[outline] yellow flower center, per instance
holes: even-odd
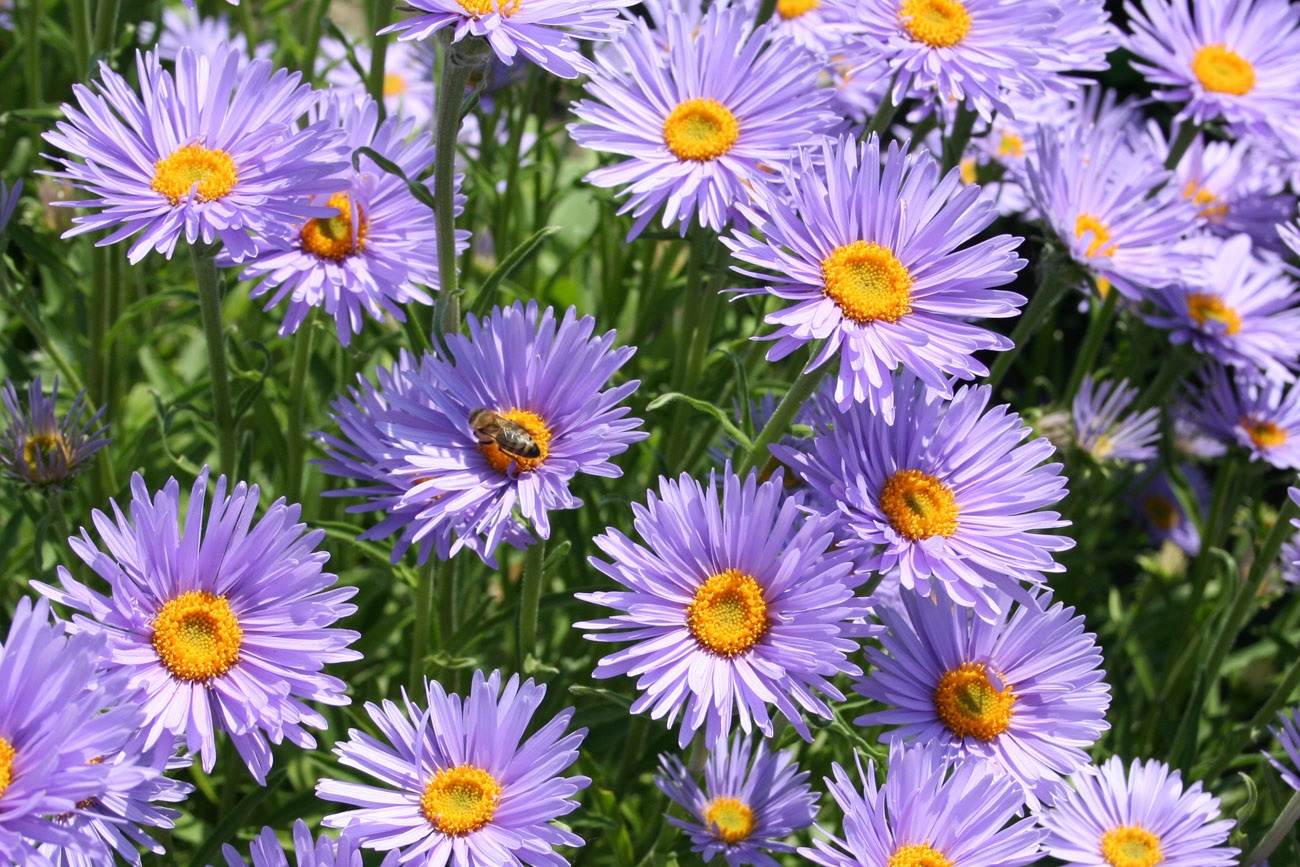
[[[1249,417],[1242,417],[1239,422],[1256,448],[1263,449],[1274,448],[1283,444],[1288,438],[1286,430],[1271,421]]]
[[[1217,296],[1209,293],[1193,293],[1188,296],[1188,306],[1190,315],[1200,328],[1204,329],[1207,322],[1216,322],[1222,324],[1227,335],[1235,335],[1240,329],[1242,322],[1240,316]]]
[[[1204,46],[1197,51],[1192,60],[1192,72],[1206,91],[1242,96],[1250,92],[1255,86],[1255,72],[1250,62],[1223,44],[1219,43]]]
[[[1165,861],[1160,845],[1160,841],[1157,836],[1136,825],[1118,825],[1108,830],[1103,834],[1101,842],[1104,860],[1112,867],[1155,867]]]
[[[819,6],[819,0],[777,0],[776,11],[784,20],[791,20],[800,17]]]
[[[1107,244],[1111,239],[1110,229],[1106,224],[1092,214],[1083,213],[1076,216],[1075,231],[1076,240],[1082,241],[1085,235],[1091,233],[1092,238],[1084,255],[1090,257],[1099,255],[1108,257],[1114,255],[1118,245],[1114,243]]]
[[[899,15],[904,27],[913,39],[934,48],[950,47],[959,43],[965,38],[971,27],[971,17],[965,6],[958,0],[904,0],[900,8]]]
[[[1024,155],[1024,140],[1019,136],[1010,132],[1005,131],[1001,133],[996,153],[999,157],[1020,160]]]
[[[880,494],[879,505],[896,531],[913,542],[935,536],[951,537],[957,530],[959,508],[951,488],[935,477],[913,469],[896,471],[885,483]]]
[[[13,766],[16,755],[16,751],[9,741],[0,736],[0,798],[13,781]]]
[[[961,158],[959,162],[960,178],[963,184],[970,185],[974,184],[978,182],[978,163],[975,157],[968,155]]]
[[[196,197],[199,202],[217,201],[230,193],[238,181],[238,173],[232,158],[226,151],[209,149],[194,143],[180,148],[167,157],[156,161],[151,188],[167,198],[173,206],[188,198],[197,185]]]
[[[983,663],[964,663],[957,668],[945,673],[933,693],[936,712],[947,728],[959,737],[973,737],[986,742],[994,739],[1008,728],[1013,713],[1012,706],[1016,698],[1010,684],[1004,684],[1000,691],[991,681]]]
[[[384,77],[383,94],[386,97],[392,97],[402,95],[409,89],[405,78],[401,74],[390,72],[386,72]]]
[[[224,674],[238,662],[242,641],[242,630],[225,596],[216,596],[206,591],[189,591],[163,605],[151,624],[153,633],[152,644],[161,662],[175,678],[192,682],[204,682]]]
[[[502,787],[489,772],[472,765],[466,764],[452,768],[440,770],[428,781],[421,799],[421,810],[426,819],[441,833],[451,836],[465,835],[478,830],[490,822],[498,805]]]
[[[24,439],[22,447],[23,460],[27,467],[32,481],[39,484],[58,480],[62,475],[59,468],[65,468],[72,458],[71,450],[61,434],[57,432],[30,435]]]
[[[688,628],[700,646],[720,656],[731,657],[747,652],[765,635],[769,627],[766,604],[761,587],[753,577],[736,569],[728,569],[711,576],[698,588],[686,611],[686,620]]]
[[[505,0],[501,2],[497,0],[456,0],[462,9],[469,15],[477,18],[497,12],[503,17],[510,17],[519,11],[522,0]]]
[[[1176,504],[1170,498],[1157,494],[1152,494],[1145,497],[1142,504],[1144,513],[1151,524],[1161,531],[1168,532],[1176,528],[1180,523],[1180,514]]]
[[[670,151],[680,160],[703,162],[711,161],[727,153],[737,141],[739,134],[739,123],[733,113],[718,101],[710,98],[694,98],[685,101],[676,106],[663,122],[663,138]]]
[[[319,258],[340,261],[355,253],[364,246],[367,229],[367,221],[363,213],[359,213],[356,238],[354,243],[352,228],[352,214],[350,198],[346,192],[332,194],[326,205],[339,209],[340,213],[332,217],[311,219],[304,225],[300,235],[302,248]]]
[[[752,832],[754,825],[752,810],[738,799],[727,797],[719,797],[710,801],[705,813],[706,825],[716,838],[730,844],[746,839]]]
[[[875,321],[894,322],[910,312],[912,278],[906,267],[885,247],[859,240],[847,245],[838,247],[821,263],[825,295],[837,304],[845,317],[859,324],[867,324]]]
[[[549,453],[549,442],[552,434],[543,419],[537,414],[522,409],[513,409],[504,413],[499,413],[501,417],[522,427],[537,445],[540,453],[537,457],[529,458],[508,453],[500,448],[496,442],[480,443],[478,447],[493,468],[502,473],[507,473],[512,463],[516,465],[518,472],[527,472],[535,470],[545,462]]]
[[[892,853],[886,867],[954,867],[954,863],[927,843],[902,845]]]
[[[1200,186],[1194,181],[1188,181],[1183,190],[1184,198],[1190,200],[1198,209],[1198,215],[1212,224],[1219,225],[1225,221],[1229,210],[1228,204],[1222,199],[1204,186]]]

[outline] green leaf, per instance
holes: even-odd
[[[497,289],[504,280],[537,251],[546,238],[560,231],[560,226],[545,226],[535,232],[516,247],[493,269],[480,288],[474,302],[472,312],[481,318],[489,311],[495,298]]]
[[[668,392],[658,396],[647,405],[646,411],[651,412],[674,401],[681,401],[718,421],[725,433],[737,443],[743,449],[747,451],[752,448],[752,441],[736,424],[727,413],[706,401],[678,392]]]

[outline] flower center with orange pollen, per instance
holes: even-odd
[[[1119,825],[1109,829],[1102,836],[1101,843],[1103,859],[1112,867],[1155,867],[1165,861],[1158,836],[1136,825]]]
[[[364,246],[367,229],[367,222],[363,212],[358,215],[357,233],[354,241],[352,222],[352,205],[347,192],[340,192],[332,195],[326,205],[337,209],[341,212],[333,217],[311,219],[304,225],[300,236],[303,249],[319,258],[340,261],[355,253]]]
[[[887,867],[954,867],[954,862],[932,847],[927,842],[922,844],[910,844],[901,846],[891,854],[887,863]]]
[[[802,16],[820,5],[819,0],[777,0],[776,11],[784,20],[791,20]]]
[[[965,38],[971,27],[972,19],[965,6],[957,0],[904,0],[898,12],[903,26],[913,39],[933,48],[950,47],[959,43]]]
[[[1204,186],[1200,186],[1194,181],[1190,181],[1184,186],[1183,196],[1197,207],[1199,216],[1214,225],[1221,225],[1228,215],[1229,207],[1225,201]]]
[[[729,658],[745,653],[760,641],[769,629],[766,604],[761,587],[752,576],[736,569],[728,569],[711,576],[696,590],[693,600],[687,605],[686,620],[688,628],[700,646],[720,656]]]
[[[1288,438],[1287,431],[1272,421],[1250,417],[1242,417],[1239,422],[1256,448],[1263,449],[1274,448],[1283,444]]]
[[[196,199],[201,202],[215,201],[224,197],[232,191],[238,179],[238,174],[232,157],[226,151],[209,149],[198,144],[191,144],[180,148],[167,157],[157,161],[150,188],[166,197],[173,206],[189,198],[192,190],[196,190]]]
[[[1004,131],[999,138],[999,142],[996,153],[1000,157],[1018,160],[1024,157],[1024,142],[1023,138],[1013,133]]]
[[[502,787],[490,773],[473,765],[465,764],[456,767],[440,770],[428,781],[421,799],[421,810],[426,819],[441,833],[451,836],[465,835],[478,830],[490,822],[498,805]]]
[[[507,473],[513,463],[519,472],[527,472],[535,470],[545,462],[549,453],[549,444],[552,434],[543,419],[537,414],[525,410],[513,409],[498,415],[507,420],[514,422],[524,429],[532,439],[539,449],[539,456],[532,458],[519,456],[505,452],[495,442],[481,443],[477,446],[493,468],[502,473]]]
[[[0,796],[2,796],[13,780],[13,766],[16,755],[16,750],[9,741],[0,736]]]
[[[1216,322],[1224,325],[1224,334],[1233,335],[1239,332],[1242,322],[1240,316],[1217,296],[1209,293],[1192,293],[1188,297],[1189,314],[1200,328],[1205,329],[1207,322]]]
[[[225,674],[238,662],[242,641],[242,631],[226,597],[212,594],[206,591],[189,591],[163,605],[151,624],[153,633],[152,644],[160,660],[172,675],[179,679],[192,682],[204,682]]]
[[[714,160],[730,151],[739,136],[739,123],[734,114],[721,103],[711,98],[694,98],[685,101],[676,106],[664,120],[662,130],[664,141],[671,152],[680,160],[706,162]]]
[[[896,532],[912,541],[917,541],[935,536],[951,537],[957,530],[959,508],[952,489],[935,477],[913,469],[896,471],[885,483],[880,494],[879,505]]]
[[[959,737],[972,737],[985,742],[995,739],[1008,728],[1013,712],[1012,708],[1015,698],[1011,685],[1004,683],[1000,691],[992,682],[983,663],[967,662],[945,673],[934,690],[933,699],[937,714],[949,730]]]
[[[1092,238],[1085,252],[1085,256],[1113,256],[1117,250],[1118,245],[1114,243],[1107,244],[1111,239],[1111,233],[1109,227],[1098,218],[1090,214],[1084,213],[1077,216],[1075,224],[1075,239],[1082,241],[1085,235],[1091,233]]]
[[[729,844],[733,844],[745,839],[752,833],[754,825],[753,810],[738,799],[727,797],[720,797],[711,800],[705,812],[706,825],[715,837]]]
[[[521,5],[521,0],[505,0],[505,2],[498,2],[498,0],[456,0],[462,9],[469,15],[477,18],[495,13],[499,13],[503,17],[509,17],[518,12]]]
[[[1192,72],[1206,91],[1242,96],[1250,92],[1255,87],[1255,72],[1251,63],[1240,55],[1221,43],[1205,45],[1197,51],[1192,60]]]
[[[389,72],[384,75],[383,92],[384,97],[391,97],[398,96],[407,92],[408,88],[406,80],[401,74]]]
[[[907,269],[888,248],[859,239],[848,245],[837,247],[821,263],[825,295],[839,307],[844,317],[860,324],[882,321],[892,323],[911,312],[910,300],[913,281]]]

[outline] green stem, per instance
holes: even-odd
[[[111,54],[118,31],[118,18],[120,7],[120,0],[99,0],[95,7],[93,50],[99,53]]]
[[[1199,125],[1190,121],[1182,121],[1174,140],[1170,145],[1170,149],[1164,164],[1165,169],[1173,170],[1179,163],[1199,131]]]
[[[1062,402],[1068,407],[1076,394],[1085,375],[1090,372],[1095,362],[1104,339],[1116,316],[1119,293],[1113,289],[1107,293],[1101,307],[1093,306],[1094,314],[1090,320],[1083,344],[1072,371]]]
[[[975,111],[964,106],[959,107],[951,129],[944,139],[942,145],[942,165],[945,173],[958,166],[972,135],[974,125],[977,115]]]
[[[900,106],[892,102],[892,96],[895,83],[897,79],[897,72],[891,78],[888,86],[884,93],[880,104],[860,135],[859,140],[866,142],[874,133],[883,139],[885,131],[895,116]]]
[[[777,0],[761,0],[755,21],[758,26],[770,20],[775,11],[777,4]]]
[[[201,316],[207,347],[220,471],[232,476],[236,474],[236,440],[228,370],[225,350],[221,303],[222,286],[215,259],[215,248],[202,249],[196,244],[189,247],[197,281]]]
[[[1016,358],[1034,334],[1038,332],[1056,306],[1076,282],[1077,272],[1068,259],[1057,251],[1047,252],[1041,263],[1039,286],[1020,315],[1011,335],[1012,347],[998,356],[989,375],[989,384],[996,389]]]
[[[545,540],[537,539],[526,551],[522,578],[518,627],[518,666],[521,672],[524,668],[524,661],[531,655],[536,655],[536,638],[539,615],[539,606],[541,593],[543,565],[545,554]]]
[[[758,435],[737,471],[742,478],[752,469],[768,459],[768,447],[788,430],[799,409],[815,390],[823,376],[836,360],[830,359],[810,370],[806,368],[801,372]],[[820,342],[812,346],[812,358],[816,358],[821,346]]]
[[[1201,778],[1207,781],[1214,781],[1230,766],[1233,760],[1241,757],[1254,732],[1268,724],[1283,707],[1289,704],[1296,688],[1300,686],[1300,658],[1293,660],[1282,679],[1267,701],[1263,704],[1248,723],[1229,737],[1222,738],[1219,742],[1219,753]]]
[[[29,100],[25,104],[31,106],[39,106],[44,104],[42,83],[44,79],[44,59],[40,46],[39,35],[44,4],[43,0],[30,0],[26,4],[25,13],[17,18],[23,25],[23,45],[27,86]]]
[[[306,381],[315,330],[315,317],[310,312],[294,336],[294,348],[290,378],[286,429],[288,462],[285,496],[291,502],[302,503],[302,484],[304,469],[304,454],[305,438],[303,433],[307,387]]]
[[[1300,817],[1300,791],[1295,791],[1264,838],[1242,863],[1248,867],[1255,867],[1264,863],[1290,833]]]
[[[371,40],[371,65],[367,82],[367,92],[378,102],[381,118],[384,113],[385,70],[386,52],[390,35],[374,35]],[[370,6],[370,32],[377,34],[391,24],[393,15],[393,0],[373,0]]]
[[[1131,412],[1135,414],[1153,406],[1162,406],[1166,404],[1170,395],[1177,384],[1204,362],[1204,355],[1191,354],[1186,344],[1173,347],[1167,352],[1155,377],[1145,390],[1133,403]]]
[[[434,554],[417,570],[417,581],[414,591],[414,617],[412,633],[408,688],[414,696],[422,690],[429,650],[429,635],[432,618],[432,608],[436,582],[434,576],[434,567],[437,562]]]

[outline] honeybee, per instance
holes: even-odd
[[[468,420],[472,432],[481,445],[495,444],[500,451],[516,458],[538,458],[542,453],[537,443],[523,426],[489,409],[479,408],[470,412]]]

